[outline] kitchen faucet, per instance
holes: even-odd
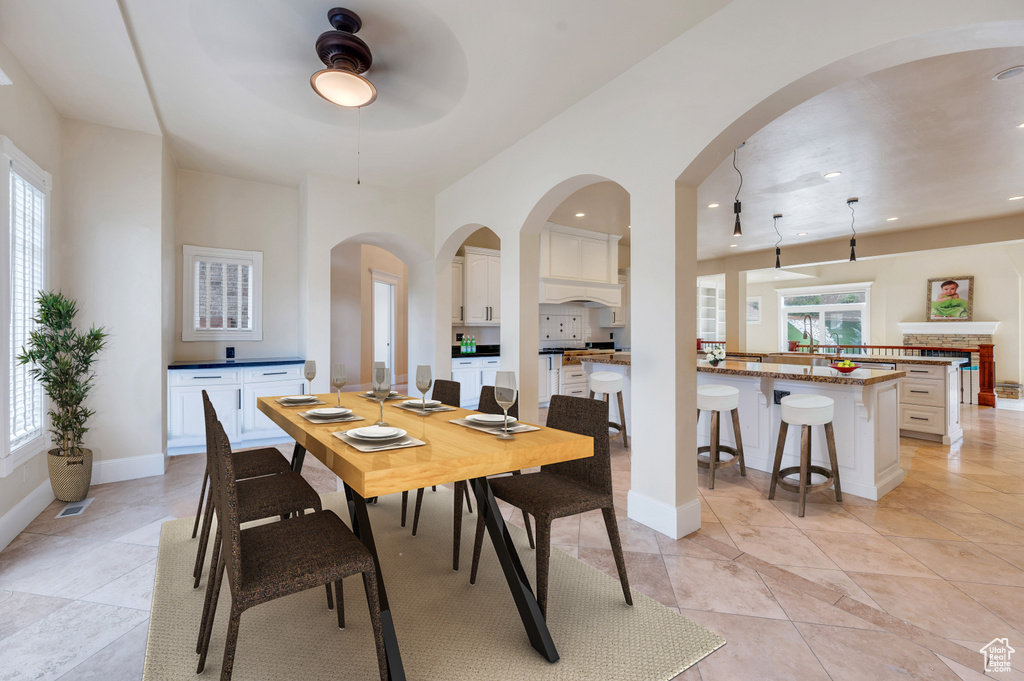
[[[812,329],[812,319],[809,314],[805,314],[803,317],[804,328],[803,339],[809,339],[808,352],[812,354],[815,352],[815,342]]]

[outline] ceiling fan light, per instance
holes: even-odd
[[[313,74],[310,80],[311,85],[315,92],[328,101],[340,106],[354,108],[365,106],[373,102],[377,96],[376,88],[365,78],[359,75],[343,69],[324,69]]]

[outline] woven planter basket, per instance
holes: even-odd
[[[86,497],[90,486],[93,458],[93,452],[89,449],[82,448],[83,456],[79,457],[67,457],[58,455],[59,449],[52,449],[48,451],[48,461],[49,475],[52,488],[57,500],[68,502],[81,501]]]

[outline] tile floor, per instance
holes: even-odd
[[[995,409],[964,407],[965,441],[951,447],[901,439],[901,461],[908,479],[878,503],[848,495],[837,505],[829,492],[815,494],[803,519],[796,516],[795,496],[780,490],[774,502],[766,499],[769,475],[751,469],[743,479],[734,467],[718,474],[715,491],[708,491],[705,472],[699,478],[703,520],[702,530],[676,542],[624,517],[630,460],[620,441],[613,443],[613,466],[621,534],[632,586],[724,635],[729,644],[677,678],[681,681],[716,681],[722,679],[982,679],[980,647],[995,637],[1008,637],[1011,645],[1024,643],[1024,410],[1011,401]],[[141,678],[160,523],[168,519],[194,515],[204,456],[174,457],[165,476],[93,486],[94,503],[82,517],[56,520],[56,501],[0,554],[0,681],[43,679],[120,681]],[[553,541],[559,548],[613,575],[614,565],[599,512],[555,522]],[[322,492],[335,491],[335,477],[309,457],[303,474]],[[992,674],[995,678],[1024,679],[1024,651],[1010,673]],[[469,555],[472,533],[464,531],[464,554]],[[521,516],[508,510],[509,521],[522,524]]]

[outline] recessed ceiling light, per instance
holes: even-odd
[[[1011,197],[1008,200],[1014,201],[1024,199],[1024,195],[1019,195]]]
[[[719,207],[720,204],[716,203],[711,203],[709,204],[708,204],[707,208],[715,208]],[[1022,127],[1024,127],[1024,124],[1022,124]]]
[[[887,221],[895,221],[899,219],[898,217],[891,217],[887,218]]]
[[[734,248],[738,246],[738,244],[734,243],[729,245],[730,248]]]
[[[800,232],[796,235],[801,236],[807,236],[808,233],[806,232]]]
[[[1024,128],[1024,122],[1022,122],[1017,125],[1018,128]]]
[[[627,229],[631,229],[631,225],[627,225]]]
[[[585,213],[581,212],[575,214],[575,217],[580,218],[585,216]]]
[[[1019,65],[1004,70],[996,74],[991,80],[1000,81],[1012,78],[1021,75],[1024,71],[1024,66]]]
[[[776,279],[780,279],[781,277],[777,275],[772,278]]]
[[[842,175],[842,171],[832,171],[825,174],[824,173],[824,178],[829,179]]]

